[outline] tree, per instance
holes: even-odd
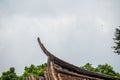
[[[2,77],[1,75],[0,80],[25,80],[26,77],[31,76],[44,76],[44,69],[46,68],[47,64],[46,63],[36,66],[32,64],[29,66],[27,67],[26,65],[23,73],[21,76],[18,76],[15,71],[15,69],[16,68],[12,67],[7,71],[2,73]]]
[[[120,54],[120,25],[118,28],[117,27],[114,35],[116,37],[112,39],[115,41],[113,42],[117,45],[113,46],[113,47],[115,51],[114,52],[118,54]]]
[[[37,66],[36,66],[32,64],[28,67],[26,65],[24,71],[22,77],[21,75],[22,80],[25,80],[25,78],[32,75],[35,76],[44,76],[44,70],[47,65],[45,62],[44,64]]]
[[[16,68],[12,67],[7,71],[2,73],[2,75],[0,79],[1,80],[18,80],[19,78],[16,74],[15,69]]]
[[[119,73],[114,71],[112,66],[111,66],[107,64],[102,65],[100,64],[95,68],[91,65],[93,64],[87,63],[83,66],[80,67],[90,71],[103,73],[104,74],[117,77],[120,77],[120,74]]]
[[[91,65],[93,64],[87,63],[83,66],[80,67],[90,71],[95,71],[95,68]]]
[[[119,73],[114,71],[112,66],[108,65],[109,64],[105,64],[103,65],[99,64],[96,68],[96,72],[98,72],[112,76],[119,77],[120,77],[120,74]]]

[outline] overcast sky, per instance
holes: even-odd
[[[38,42],[37,44],[37,39],[38,35],[41,39],[41,40],[48,50],[56,56],[64,60],[77,66],[83,65],[89,62],[93,64],[93,66],[97,66],[99,64],[103,64],[107,63],[113,66],[116,71],[120,72],[120,56],[114,53],[113,54],[113,49],[111,48],[114,44],[114,42],[112,38],[114,37],[115,28],[117,28],[120,24],[120,0],[0,0],[0,74],[1,76],[2,72],[8,70],[11,66],[15,67],[16,71],[19,76],[23,71],[25,66],[29,66],[31,64],[39,65],[48,61],[46,56],[39,47]]]

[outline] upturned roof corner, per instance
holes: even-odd
[[[120,78],[118,78],[111,76],[99,73],[86,70],[71,64],[63,60],[62,60],[55,56],[47,50],[43,44],[42,43],[39,37],[37,39],[40,47],[44,53],[48,56],[48,61],[47,66],[44,72],[45,78],[45,80],[120,80]]]

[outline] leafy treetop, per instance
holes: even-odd
[[[100,64],[95,68],[91,65],[93,64],[87,63],[83,66],[80,67],[90,71],[102,73],[108,75],[118,77],[120,77],[120,74],[119,73],[114,71],[113,69],[114,68],[107,64],[102,65]]]
[[[113,52],[120,54],[120,25],[118,28],[117,27],[114,35],[116,37],[112,39],[115,41],[113,42],[117,45],[113,46],[113,47],[115,51]]]

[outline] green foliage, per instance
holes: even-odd
[[[95,68],[91,65],[93,64],[88,63],[83,66],[80,67],[90,71],[103,73],[104,74],[117,77],[120,77],[120,74],[119,73],[114,71],[113,69],[114,68],[107,64],[102,65],[100,64]]]
[[[32,64],[28,67],[26,65],[23,73],[21,76],[16,75],[15,69],[16,68],[12,67],[7,71],[2,73],[2,77],[1,75],[0,80],[25,80],[25,78],[32,75],[37,76],[44,76],[44,70],[47,65],[45,62],[44,64],[37,66],[36,66]]]
[[[83,66],[80,67],[90,71],[95,71],[95,68],[91,66],[93,65],[89,63],[87,63]]]
[[[19,77],[17,76],[15,72],[15,68],[13,67],[12,67],[7,71],[2,73],[2,77],[1,75],[0,80],[18,80]]]
[[[2,73],[2,77],[1,75],[0,80],[25,80],[25,78],[32,75],[35,76],[44,76],[44,70],[47,65],[46,63],[38,66],[36,66],[32,64],[29,66],[25,66],[25,68],[23,74],[20,76],[16,75],[15,69],[16,68],[12,67],[7,71]],[[83,66],[80,67],[83,68],[87,70],[95,72],[99,72],[105,74],[117,77],[120,77],[120,74],[119,73],[114,71],[113,69],[114,68],[107,64],[102,65],[100,64],[95,68],[91,65],[93,64],[87,63]]]
[[[23,80],[27,77],[31,75],[38,76],[44,76],[44,70],[47,64],[46,63],[38,66],[36,66],[32,64],[28,67],[26,65],[23,73],[23,75],[21,77]]]
[[[116,45],[112,47],[116,50],[113,52],[120,54],[120,25],[119,28],[116,28],[115,35],[114,34],[115,38],[113,38],[114,40],[114,42]]]

